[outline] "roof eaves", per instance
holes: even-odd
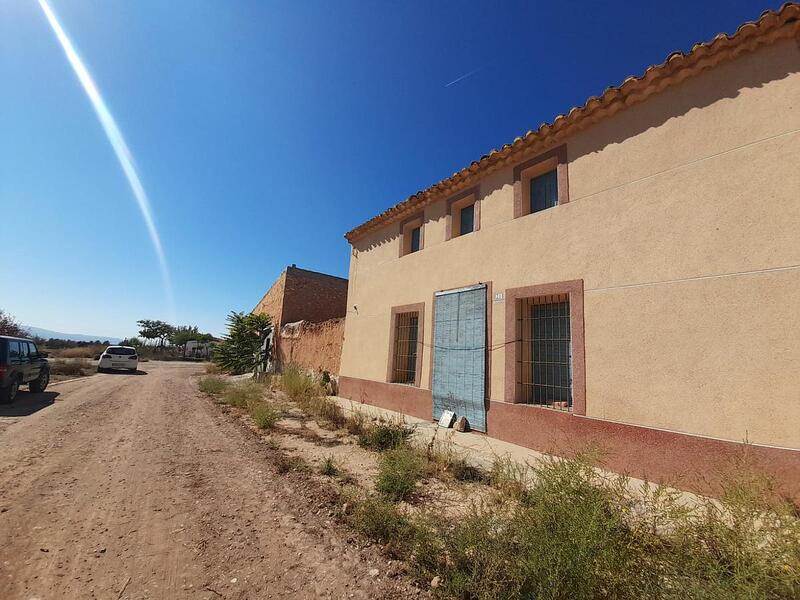
[[[351,230],[344,236],[350,243],[375,229],[389,224],[448,194],[455,193],[473,183],[477,176],[485,176],[500,166],[519,159],[521,155],[536,148],[554,144],[561,138],[611,115],[706,69],[745,52],[786,37],[800,36],[800,3],[789,2],[776,11],[765,11],[756,21],[744,23],[731,35],[720,33],[708,42],[696,43],[688,53],[673,52],[660,64],[649,67],[640,77],[629,76],[618,86],[608,87],[601,95],[589,97],[582,106],[574,107],[566,114],[557,115],[552,123],[545,123],[497,149],[492,150],[465,168],[423,190],[416,193]]]

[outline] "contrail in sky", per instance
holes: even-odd
[[[135,168],[133,157],[113,117],[107,107],[94,81],[48,3],[47,0],[38,0],[41,8],[61,45],[68,60],[85,91],[95,111],[128,181],[139,207],[160,265],[165,291],[169,305],[170,316],[174,318],[175,308],[169,271],[161,242],[154,220],[149,200]]]
[[[482,70],[483,66],[473,70],[463,75],[448,83],[443,87],[447,88],[473,75]]]

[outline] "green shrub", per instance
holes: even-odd
[[[208,376],[200,379],[199,384],[199,388],[201,392],[212,395],[216,395],[222,393],[230,384],[219,377],[215,376]]]
[[[282,417],[283,414],[280,408],[269,402],[260,402],[252,404],[249,408],[250,415],[259,429],[272,429]]]
[[[388,450],[382,454],[379,463],[378,475],[376,479],[376,489],[387,499],[397,501],[408,499],[415,490],[416,484],[425,474],[427,465],[425,460],[420,453],[406,445],[400,445]]]
[[[359,437],[359,443],[362,447],[378,451],[385,451],[399,446],[405,444],[412,434],[413,429],[398,421],[383,421],[376,424],[364,427]]]
[[[349,519],[351,524],[360,532],[369,539],[379,543],[396,545],[406,540],[413,529],[411,521],[394,505],[379,498],[368,498],[356,504]]]

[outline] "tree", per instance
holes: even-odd
[[[132,337],[130,338],[126,338],[120,341],[119,344],[121,346],[128,346],[132,347],[137,348],[143,345],[141,340],[137,337]]]
[[[264,353],[265,342],[272,330],[271,318],[267,315],[231,312],[227,318],[228,326],[228,332],[214,349],[213,360],[225,370],[233,374],[242,374],[248,372],[255,371],[258,365],[262,364],[265,358]]]
[[[140,336],[148,340],[159,340],[159,347],[163,348],[164,345],[170,337],[174,328],[169,324],[163,321],[144,319],[142,320],[136,321],[140,328],[139,332]]]
[[[0,335],[5,335],[15,337],[27,337],[28,333],[16,320],[14,317],[6,313],[0,308]]]
[[[183,355],[185,358],[185,349],[187,342],[194,340],[197,341],[201,335],[197,326],[178,326],[173,328],[170,338],[172,344],[180,348]]]

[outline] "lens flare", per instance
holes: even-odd
[[[137,202],[159,262],[165,291],[171,315],[174,319],[175,310],[170,275],[160,238],[154,220],[150,202],[136,170],[133,157],[113,117],[107,107],[94,81],[48,3],[47,0],[38,0],[40,5],[66,56],[88,97],[115,153]]]

